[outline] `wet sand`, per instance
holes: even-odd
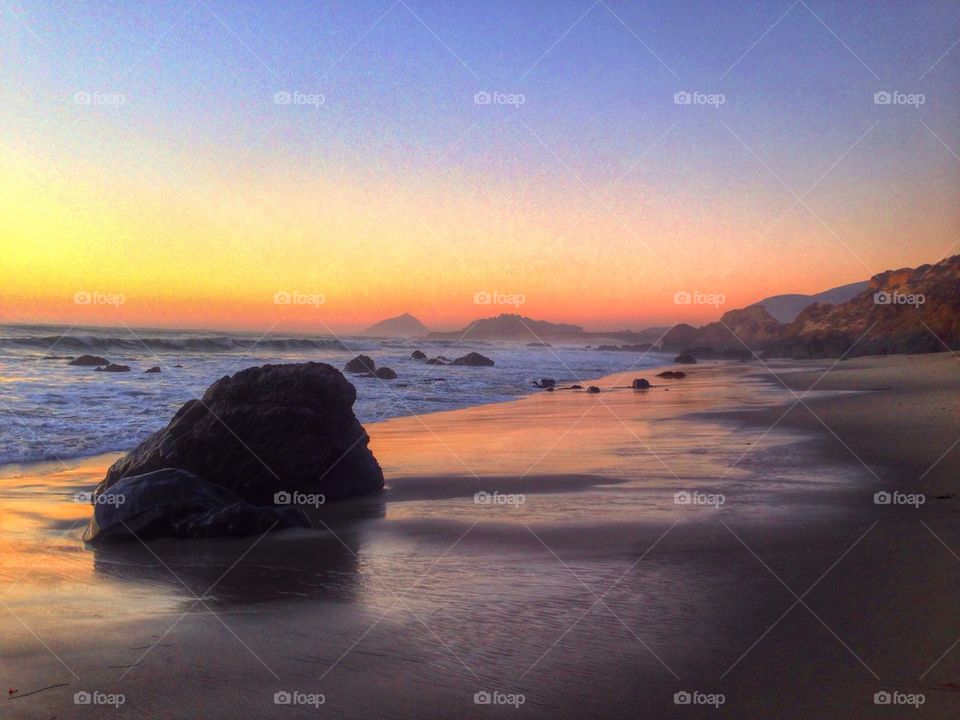
[[[331,717],[436,718],[493,717],[956,717],[960,707],[960,592],[958,506],[957,490],[960,453],[955,446],[927,471],[960,435],[960,361],[946,355],[845,360],[817,380],[833,363],[713,364],[686,368],[691,376],[639,392],[620,388],[633,377],[606,377],[601,394],[545,392],[513,402],[388,421],[367,428],[389,482],[384,495],[323,508],[313,515],[318,530],[279,532],[261,539],[150,543],[92,550],[78,540],[89,507],[71,501],[72,493],[98,482],[114,456],[0,472],[0,599],[3,683],[17,692],[1,700],[5,718],[98,717],[105,713],[138,718]],[[873,504],[879,490],[930,493],[921,507]],[[73,704],[74,693],[85,690],[125,695],[121,709]],[[924,693],[924,706],[877,707],[874,692]],[[324,694],[320,709],[274,705],[274,692]],[[683,691],[724,694],[723,706],[676,705],[674,694]],[[522,693],[523,705],[475,705],[476,692]],[[722,506],[676,503],[683,492],[724,497]],[[799,405],[773,375],[799,394],[818,383]]]

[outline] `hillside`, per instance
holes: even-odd
[[[479,340],[508,340],[529,342],[567,339],[584,336],[584,329],[577,325],[536,320],[516,314],[502,314],[495,317],[475,320],[462,330],[449,332],[434,332],[429,334],[429,339],[457,339],[461,338]]]
[[[784,294],[766,298],[754,304],[765,308],[772,318],[781,323],[792,323],[804,309],[816,303],[827,303],[833,305],[847,302],[868,288],[870,284],[869,281],[861,281],[841,286],[812,295],[798,294]]]
[[[363,334],[381,337],[420,337],[426,335],[431,331],[416,318],[407,313],[383,320],[367,328]]]

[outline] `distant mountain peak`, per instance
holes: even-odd
[[[400,315],[383,320],[369,327],[363,334],[385,337],[419,337],[429,334],[429,329],[415,317],[409,313],[404,312]]]

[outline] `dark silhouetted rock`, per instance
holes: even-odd
[[[633,379],[632,387],[634,390],[638,390],[649,389],[651,386],[648,380],[643,378]]]
[[[423,360],[427,359],[426,354],[419,350],[415,350],[411,355],[411,359],[418,360]]]
[[[328,502],[377,491],[383,488],[383,472],[368,448],[368,436],[351,411],[356,397],[355,387],[335,368],[324,363],[308,363],[257,366],[220,379],[208,388],[201,400],[192,400],[183,405],[168,424],[111,466],[97,491],[101,493],[122,478],[168,467],[183,468],[236,493],[241,499],[259,505],[271,504],[277,492],[322,493]]]
[[[371,373],[375,372],[376,368],[374,360],[368,356],[361,354],[352,359],[346,363],[344,370],[351,373]]]
[[[545,389],[552,388],[556,385],[556,381],[551,378],[541,378],[539,382],[535,382],[533,383],[535,387]]]
[[[105,366],[101,367],[96,367],[94,371],[107,372],[112,372],[116,373],[123,372],[128,372],[132,369],[129,366],[120,364],[109,363]]]
[[[426,361],[426,364],[431,365],[449,365],[450,363],[439,357],[435,358],[432,358]]]
[[[99,356],[84,354],[70,361],[68,364],[72,366],[106,366],[110,364],[108,360]]]
[[[392,380],[398,378],[397,373],[388,367],[381,367],[376,370],[374,374],[377,378],[385,380]]]
[[[680,354],[674,358],[674,362],[680,364],[696,364],[697,362],[696,358],[689,351],[685,351]]]
[[[586,389],[588,393],[598,393],[600,392],[600,388],[596,386],[590,386]]]
[[[193,538],[223,536],[244,536],[264,533],[269,530],[293,527],[312,527],[303,511],[293,507],[259,507],[245,502],[228,489],[206,481],[191,472],[175,468],[164,468],[149,473],[123,478],[94,497],[94,513],[83,536],[85,541],[94,543],[136,539],[147,540],[159,537]]]
[[[162,369],[158,366],[154,366],[144,371],[144,373],[160,373]]]
[[[682,371],[665,371],[658,374],[657,377],[669,379],[681,379],[686,377],[686,373]]]
[[[460,366],[469,366],[473,367],[492,366],[495,364],[493,360],[475,352],[471,352],[452,361],[451,365]]]
[[[577,390],[582,389],[582,385],[576,384],[572,385],[571,384],[570,389],[572,389]]]

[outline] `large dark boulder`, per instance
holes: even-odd
[[[420,350],[415,350],[411,355],[411,359],[420,360],[427,360],[427,355]]]
[[[374,376],[380,379],[387,380],[392,380],[398,377],[397,373],[389,367],[381,367],[374,372]]]
[[[161,537],[191,538],[225,536],[246,536],[289,527],[312,527],[304,511],[294,507],[259,507],[243,501],[227,488],[208,482],[188,471],[175,468],[164,468],[145,474],[126,477],[93,496],[94,513],[83,536],[84,541],[95,543],[137,539],[146,540]]]
[[[632,385],[633,390],[642,390],[649,389],[651,386],[650,382],[644,378],[638,378],[633,380]]]
[[[86,354],[78,357],[70,361],[68,364],[72,366],[106,366],[110,364],[108,360],[102,357]]]
[[[110,363],[105,366],[99,367],[95,367],[95,371],[104,372],[130,372],[131,370],[130,366],[127,365]]]
[[[493,360],[475,352],[471,352],[453,360],[451,364],[455,366],[472,366],[476,367],[483,366],[494,366],[494,361]]]
[[[124,477],[144,474],[164,467],[187,469],[208,481],[234,491],[242,500],[259,505],[273,504],[275,493],[296,491],[322,493],[328,502],[381,490],[384,482],[382,470],[367,446],[369,438],[351,410],[357,394],[354,387],[336,368],[320,362],[258,366],[222,378],[209,387],[201,399],[186,402],[165,428],[157,432],[112,465],[97,491],[102,492]]]
[[[374,360],[368,356],[361,354],[346,363],[344,370],[347,372],[354,373],[374,373],[376,369]]]

